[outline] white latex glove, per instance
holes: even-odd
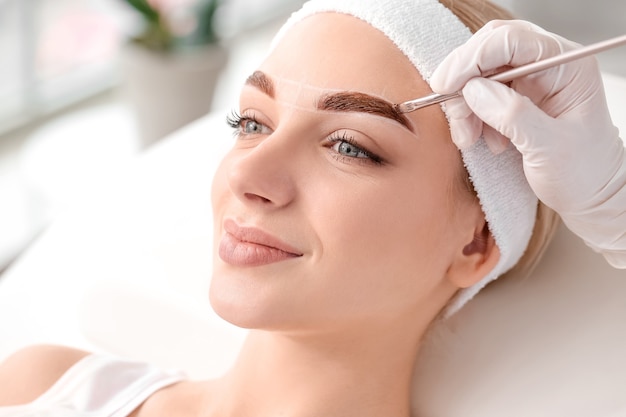
[[[481,29],[465,44],[453,51],[440,65],[430,79],[431,88],[438,93],[449,93],[462,90],[463,98],[447,101],[446,106],[454,141],[462,150],[483,135],[493,152],[498,152],[512,142],[522,154],[525,173],[530,185],[540,199],[560,214],[565,224],[595,250],[601,252],[614,267],[626,268],[626,152],[618,131],[610,119],[598,65],[594,57],[579,60],[515,80],[509,86],[480,77],[542,59],[579,46],[528,22],[519,21],[493,21]]]

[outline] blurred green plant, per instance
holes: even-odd
[[[152,50],[166,52],[179,49],[192,48],[217,42],[218,38],[215,28],[214,16],[218,8],[225,0],[170,1],[160,0],[125,0],[129,5],[142,16],[143,26],[140,32],[131,38],[132,41]]]

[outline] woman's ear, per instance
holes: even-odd
[[[460,248],[447,272],[447,277],[452,284],[459,288],[467,288],[478,282],[490,272],[496,265],[500,257],[500,252],[491,233],[485,220],[478,224],[470,241],[466,243],[464,247]]]

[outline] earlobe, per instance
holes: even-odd
[[[457,288],[467,288],[478,282],[492,270],[496,265],[500,257],[500,252],[491,233],[490,232],[486,223],[484,223],[483,227],[474,233],[473,239],[462,248],[448,270],[448,278]]]

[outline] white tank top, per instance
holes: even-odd
[[[106,355],[92,354],[82,359],[69,369],[51,388],[30,404],[16,406],[0,407],[0,417],[126,417],[154,393],[160,389],[185,379],[185,374],[177,371],[163,371],[149,364],[125,360]]]

